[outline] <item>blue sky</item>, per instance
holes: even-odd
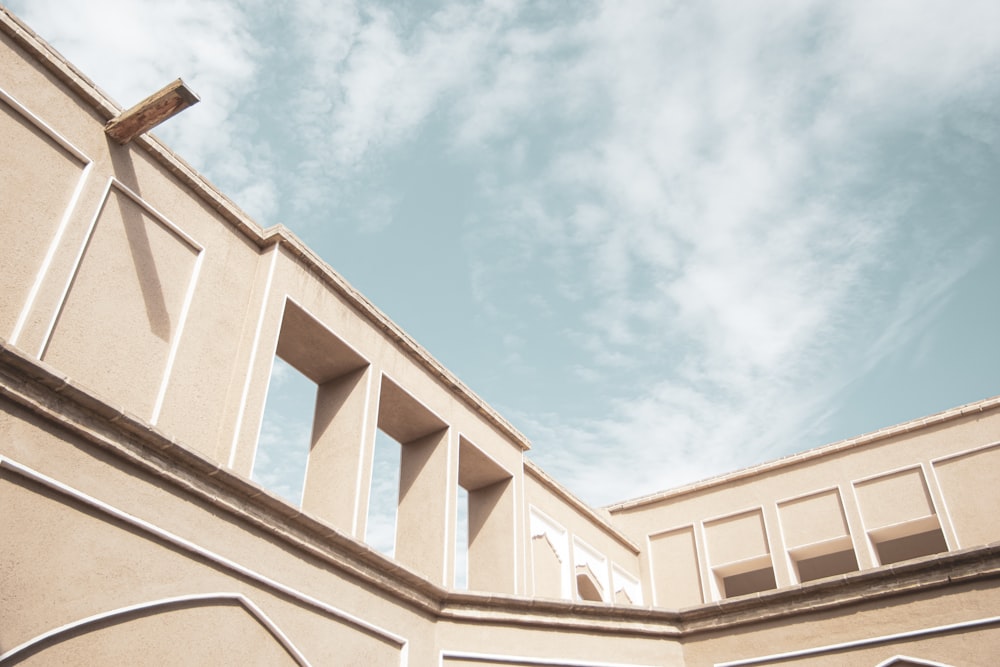
[[[532,459],[590,503],[604,505],[852,436],[1000,393],[1000,120],[1000,2],[805,2],[370,2],[17,0],[10,7],[125,107],[181,75],[203,100],[156,132],[264,226],[282,222],[533,441]],[[275,443],[298,428],[291,417],[268,426]]]

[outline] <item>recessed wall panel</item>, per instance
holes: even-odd
[[[780,503],[779,510],[786,545],[790,548],[831,540],[849,535],[849,533],[838,491],[834,489]]]
[[[112,186],[100,211],[43,356],[45,360],[71,377],[137,414],[148,418],[153,410],[173,340],[180,329],[184,303],[195,271],[198,249],[118,188]]]
[[[1000,541],[1000,519],[996,513],[1000,505],[1000,481],[997,476],[1000,469],[1000,447],[996,446],[934,463],[934,468],[949,515],[961,547],[968,547]]]
[[[655,536],[650,539],[650,552],[655,590],[655,603],[659,606],[679,608],[703,603],[697,553],[693,527],[689,527]]]
[[[861,512],[866,529],[871,530],[918,519],[935,513],[923,475],[919,467],[906,470],[863,481],[855,484]]]
[[[27,301],[33,284],[75,191],[84,173],[84,163],[4,100],[0,93],[0,239],[0,267],[28,267],[28,270],[4,271],[4,286],[0,293],[0,336],[10,340],[19,316]]]
[[[708,543],[709,558],[713,567],[724,564],[760,557],[769,553],[762,513],[759,509],[705,523],[705,530]]]

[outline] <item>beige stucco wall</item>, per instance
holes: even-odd
[[[994,664],[1000,649],[1000,619],[996,613],[999,601],[996,589],[984,589],[978,586],[964,586],[946,595],[932,592],[856,605],[850,615],[817,611],[797,614],[791,623],[788,619],[728,628],[723,632],[707,632],[684,641],[685,664],[693,667],[738,662],[749,665],[828,665],[873,666],[900,655],[952,665],[985,666]],[[778,660],[778,654],[792,654]]]
[[[519,433],[284,229],[262,230],[156,139],[144,136],[123,147],[107,139],[102,126],[120,110],[82,76],[0,7],[0,267],[0,655],[13,664],[158,663],[445,665],[479,664],[654,665],[709,664],[847,643],[838,655],[871,665],[890,652],[946,662],[948,651],[970,664],[996,649],[995,607],[1000,551],[984,545],[1000,539],[995,514],[1000,447],[1000,400],[992,402],[604,511],[590,508],[523,457],[529,443]],[[317,384],[316,422],[301,509],[250,480],[272,362],[277,353]],[[376,429],[397,438],[403,451],[396,559],[386,559],[363,544]],[[459,485],[470,493],[470,593],[448,590],[455,577],[456,496]],[[799,586],[795,560],[841,554],[853,549],[860,572]],[[885,543],[910,537],[938,533],[950,555],[884,566]],[[778,590],[725,601],[725,588],[755,587],[754,573],[769,566]],[[577,600],[576,577],[588,576],[600,586],[601,602]],[[912,633],[877,645],[861,639]],[[813,651],[801,660],[836,660]]]
[[[1000,541],[1000,521],[990,509],[997,493],[994,481],[1000,460],[1000,403],[989,401],[964,411],[958,410],[918,423],[800,454],[759,468],[641,500],[629,501],[610,508],[614,524],[636,541],[647,546],[642,555],[644,579],[657,604],[681,607],[726,597],[719,578],[738,567],[773,567],[777,587],[799,584],[798,559],[852,550],[861,571],[881,566],[881,544],[911,534],[936,531],[942,550],[955,550]]]

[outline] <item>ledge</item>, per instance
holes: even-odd
[[[679,487],[620,502],[603,508],[613,515],[625,512],[750,477],[843,452],[851,449],[868,445],[900,435],[907,434],[968,416],[1000,409],[1000,396],[995,396],[868,433],[786,456],[767,462],[709,478]]]
[[[138,418],[114,406],[45,364],[0,341],[0,398],[15,403],[58,428],[165,482],[194,500],[217,506],[231,520],[249,525],[288,545],[290,549],[315,557],[360,583],[384,591],[391,599],[439,619],[467,623],[549,628],[577,632],[669,638],[680,638],[820,611],[850,613],[853,606],[936,589],[1000,579],[1000,543],[977,547],[679,610],[548,599],[534,599],[521,596],[449,590],[434,584],[324,522],[310,516],[255,483],[221,467]]]

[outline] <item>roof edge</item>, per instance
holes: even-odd
[[[151,133],[139,135],[132,143],[143,150],[178,179],[240,233],[261,249],[281,242],[314,274],[344,299],[359,313],[389,337],[404,353],[426,369],[441,384],[524,452],[531,448],[531,441],[366,298],[286,227],[280,224],[264,229],[206,178]],[[106,122],[121,113],[121,106],[8,9],[0,5],[0,30],[26,51]]]
[[[983,413],[1000,408],[1000,395],[963,405],[927,416],[914,419],[854,437],[802,451],[763,463],[750,466],[671,489],[654,493],[606,506],[605,510],[613,514],[664,501],[738,480],[835,454],[852,449],[865,446],[900,435],[914,432],[976,413]]]

